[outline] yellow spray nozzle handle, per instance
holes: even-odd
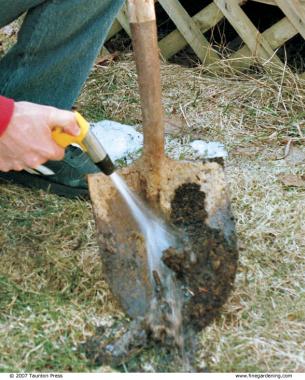
[[[84,146],[83,141],[85,138],[88,132],[90,127],[88,122],[84,119],[82,115],[77,112],[75,112],[76,119],[79,127],[80,127],[80,133],[78,136],[74,136],[69,134],[62,131],[62,128],[56,126],[52,132],[52,137],[55,142],[61,147],[65,149],[66,148],[70,145],[74,143],[75,144],[77,144],[82,147],[84,151],[87,151],[86,147]]]

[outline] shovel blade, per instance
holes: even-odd
[[[210,322],[227,299],[234,282],[238,258],[236,245],[235,226],[227,193],[224,172],[222,166],[215,162],[183,162],[166,159],[163,166],[158,194],[158,206],[163,218],[169,223],[174,226],[185,245],[185,249],[170,249],[163,253],[163,260],[176,274],[184,294],[183,319],[199,330]],[[143,316],[148,312],[152,293],[152,288],[148,271],[145,241],[127,206],[117,191],[110,178],[102,174],[89,175],[89,187],[97,227],[100,250],[106,277],[112,291],[127,314],[133,318]],[[145,200],[147,171],[140,159],[134,166],[122,169],[118,173],[127,183],[129,187]]]

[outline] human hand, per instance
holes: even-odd
[[[28,102],[16,102],[13,115],[7,128],[0,138],[0,171],[6,172],[12,170],[19,171],[28,168],[35,168],[49,160],[61,160],[64,156],[64,149],[57,145],[52,138],[52,130],[56,127],[61,127],[64,132],[73,135],[78,135],[80,131],[76,121],[75,116],[72,112],[57,109],[53,107],[40,105]]]

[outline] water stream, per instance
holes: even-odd
[[[145,239],[148,256],[148,265],[151,276],[154,271],[161,271],[162,263],[161,259],[163,251],[172,246],[172,247],[176,245],[176,238],[174,235],[162,220],[155,215],[133,191],[129,188],[125,182],[117,173],[112,173],[111,178],[117,189],[126,202],[139,227],[139,228]]]
[[[176,284],[174,274],[162,261],[162,252],[170,247],[175,247],[177,243],[177,238],[171,229],[166,225],[164,221],[154,214],[143,202],[127,185],[116,172],[111,175],[112,181],[130,209],[133,216],[138,224],[139,228],[145,239],[148,258],[148,266],[151,282],[155,291],[154,295],[151,302],[148,320],[154,333],[154,326],[167,325],[164,331],[155,331],[156,335],[161,334],[165,334],[173,339],[176,344],[181,350],[184,359],[184,349],[182,329],[182,297]],[[158,290],[158,282],[160,279],[160,286]]]

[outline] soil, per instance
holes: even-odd
[[[235,238],[232,234],[229,239],[221,232],[206,225],[207,213],[205,209],[205,195],[198,184],[187,183],[177,189],[172,204],[171,222],[185,235],[183,248],[180,252],[171,248],[164,252],[163,260],[167,266],[177,274],[177,279],[183,284],[185,297],[184,301],[183,318],[185,325],[191,325],[195,330],[199,330],[208,325],[218,312],[221,306],[225,303],[232,288],[237,267],[238,257]],[[231,222],[226,219],[226,224]]]
[[[161,345],[159,341],[153,340],[148,332],[146,321],[142,317],[130,322],[122,322],[120,326],[116,326],[113,330],[118,330],[111,335],[117,335],[117,337],[108,338],[106,331],[97,331],[95,336],[89,339],[80,349],[85,352],[87,357],[94,366],[110,366],[115,369],[131,372],[147,372],[147,363],[142,365],[141,361],[136,360],[140,353],[145,349],[152,364],[149,372],[206,372],[207,368],[201,368],[197,367],[195,362],[196,344],[197,342],[194,335],[189,339],[188,350],[188,355],[184,357],[179,347],[162,343]]]

